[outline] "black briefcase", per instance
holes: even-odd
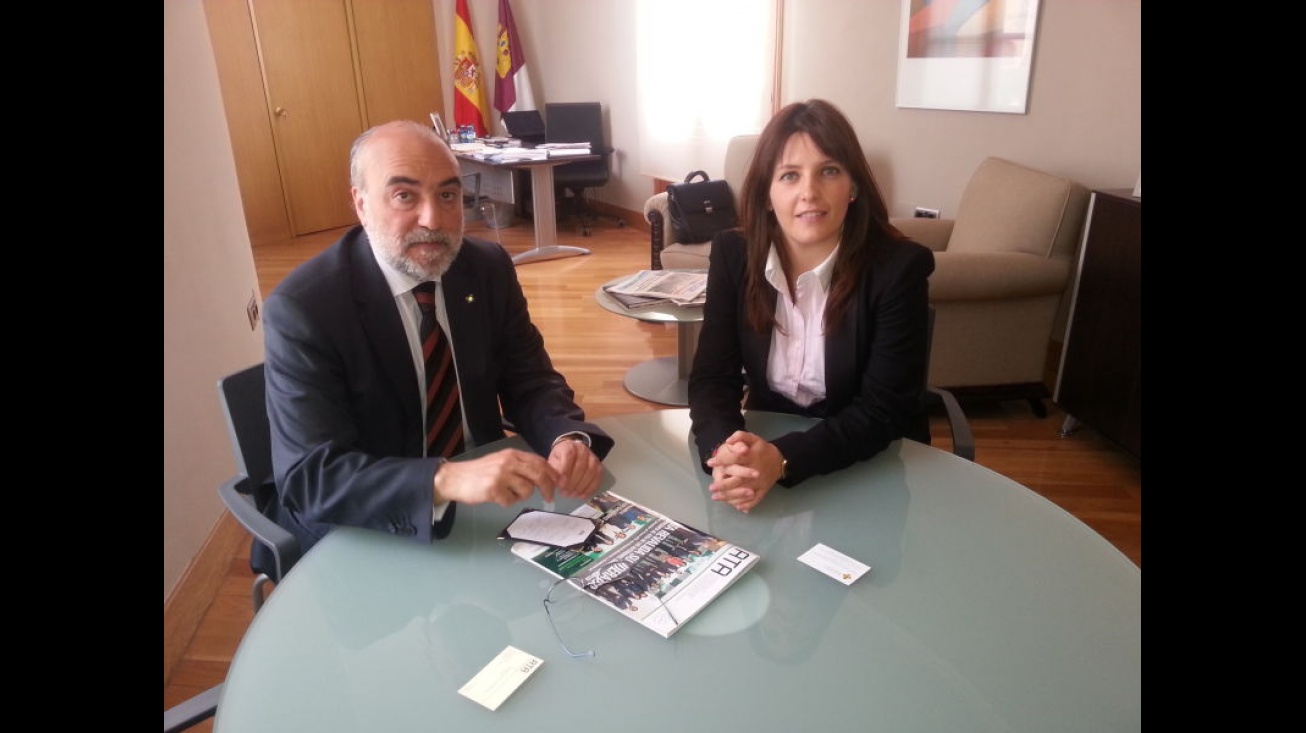
[[[733,194],[726,180],[710,180],[706,172],[700,170],[689,173],[683,182],[667,186],[668,204],[674,241],[681,243],[701,243],[710,241],[718,231],[736,226],[738,222]]]

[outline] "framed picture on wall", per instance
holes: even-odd
[[[898,107],[961,110],[1025,114],[1040,0],[957,0],[951,3],[933,0],[902,0],[901,28],[896,103]]]

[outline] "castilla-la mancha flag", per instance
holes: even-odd
[[[466,0],[457,0],[454,39],[454,55],[453,78],[455,88],[454,99],[454,121],[457,126],[472,125],[478,138],[488,136],[487,118],[488,114],[486,106],[482,72],[471,27],[471,20]]]
[[[500,113],[512,111],[532,110],[536,108],[526,67],[524,50],[518,36],[509,0],[499,0],[496,72],[494,106]]]

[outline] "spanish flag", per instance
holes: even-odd
[[[536,108],[526,67],[523,47],[518,36],[509,0],[499,0],[499,9],[494,107],[501,113],[512,111],[532,110]]]
[[[471,20],[466,0],[457,0],[454,40],[454,58],[453,77],[455,89],[454,98],[454,121],[457,126],[472,125],[478,138],[488,136],[486,121],[488,117],[481,68],[471,27]]]

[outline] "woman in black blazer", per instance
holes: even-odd
[[[712,474],[711,497],[748,513],[775,485],[794,486],[810,476],[832,472],[875,455],[903,437],[929,443],[929,426],[923,400],[927,368],[928,278],[934,267],[933,252],[911,241],[889,223],[887,208],[852,126],[838,109],[824,100],[808,100],[782,108],[763,130],[740,194],[741,226],[713,238],[703,325],[687,389],[694,436],[705,470]],[[767,440],[745,431],[742,408],[808,415],[821,419],[812,428]]]

